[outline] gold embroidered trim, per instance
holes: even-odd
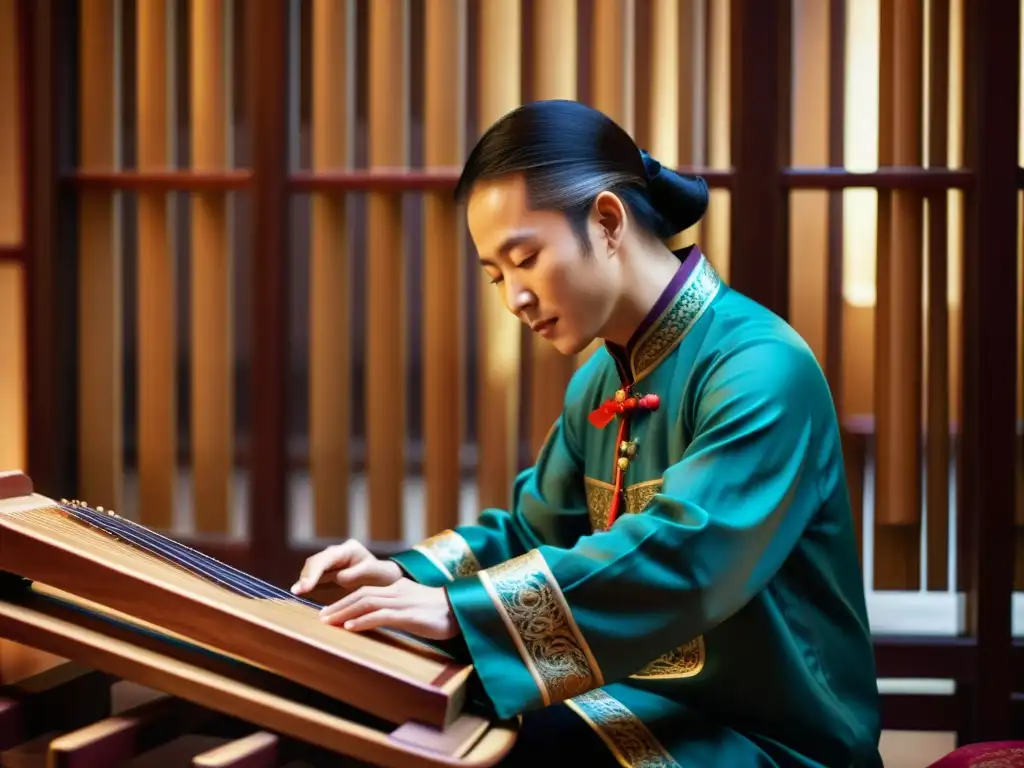
[[[609,513],[614,495],[614,485],[591,477],[585,477],[584,482],[588,515],[594,531],[607,530]],[[629,486],[625,490],[625,512],[631,514],[636,514],[644,511],[652,499],[661,489],[662,480],[658,478]]]
[[[525,664],[529,670],[541,694],[545,707],[604,684],[602,673],[578,627],[555,579],[542,555],[535,549],[525,554],[480,572],[479,578],[498,610]]]
[[[658,479],[643,482],[630,486],[625,489],[625,505],[627,513],[636,514],[644,511],[652,499],[661,489],[662,481],[659,477]]]
[[[477,573],[480,569],[480,564],[465,539],[459,534],[452,530],[446,530],[424,540],[412,548],[429,559],[433,565],[443,572],[449,581]]]
[[[638,382],[654,369],[677,346],[715,298],[721,286],[721,279],[707,258],[702,256],[698,264],[675,300],[648,330],[636,345],[631,357],[631,367],[633,372],[634,382]]]
[[[661,744],[642,721],[622,703],[602,690],[593,690],[567,701],[566,705],[572,709],[593,729],[609,748],[623,768],[682,768]]]
[[[649,663],[639,672],[629,677],[636,679],[679,679],[697,676],[703,669],[705,663],[706,651],[703,635],[689,642]]]
[[[611,505],[614,497],[614,486],[606,482],[585,476],[584,481],[588,513],[592,528],[595,532],[607,529]]]

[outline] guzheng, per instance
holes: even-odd
[[[4,576],[0,594],[0,636],[221,711],[281,734],[379,765],[494,765],[515,741],[515,728],[509,723],[495,723],[466,711],[466,696],[472,669],[427,644],[393,632],[355,633],[323,624],[318,617],[320,605],[244,573],[132,521],[79,502],[57,501],[33,492],[30,479],[19,473],[0,474],[0,569]]]

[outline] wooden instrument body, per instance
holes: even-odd
[[[188,574],[162,580],[163,570],[144,561],[134,549],[123,557],[96,546],[86,531],[78,542],[57,529],[25,522],[25,511],[49,521],[57,504],[17,484],[18,496],[2,498],[13,489],[10,481],[0,475],[0,569],[36,581],[7,580],[0,598],[0,636],[236,717],[283,736],[377,765],[489,766],[498,763],[517,738],[514,723],[496,723],[461,711],[466,681],[472,668],[387,637],[365,637],[321,625],[314,609],[299,605],[246,610],[245,599]],[[304,621],[320,630],[303,636]]]

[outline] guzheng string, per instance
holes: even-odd
[[[82,505],[59,503],[59,508],[76,519],[111,536],[118,538],[164,560],[217,583],[244,596],[256,599],[276,599],[305,605],[319,610],[320,605],[268,583],[127,519],[101,512]]]
[[[73,518],[112,537],[120,539],[139,548],[144,552],[216,583],[242,596],[257,599],[271,599],[300,605],[319,611],[322,605],[275,586],[132,521],[78,504],[61,502],[57,506]],[[436,653],[448,654],[429,641],[402,630],[378,629],[377,634],[401,639]]]

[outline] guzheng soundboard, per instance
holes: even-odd
[[[391,633],[353,633],[320,622],[318,605],[228,566],[135,523],[84,504],[54,500],[35,493],[24,474],[0,474],[0,571],[6,572],[0,596],[0,636],[255,723],[268,730],[377,765],[493,765],[511,748],[516,736],[513,723],[495,723],[463,710],[472,668],[415,639]]]

